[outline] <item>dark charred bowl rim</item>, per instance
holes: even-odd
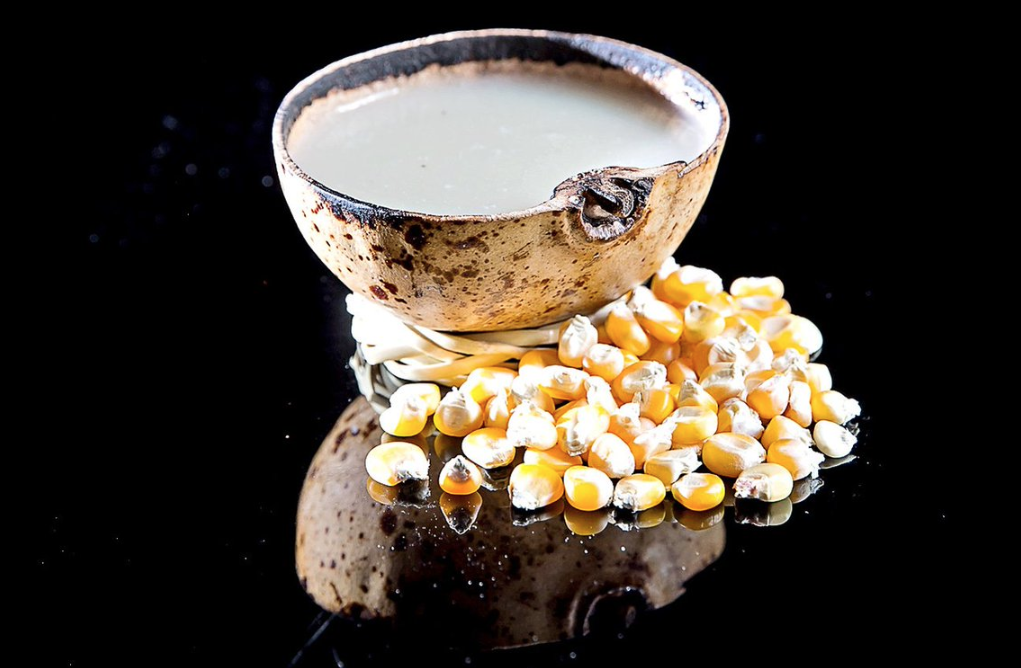
[[[628,70],[609,60],[609,56],[635,54],[663,69],[676,69],[709,92],[721,112],[718,130],[712,142],[692,162],[677,161],[649,168],[637,169],[608,166],[593,172],[611,175],[619,170],[631,176],[656,179],[668,172],[676,172],[679,178],[703,164],[722,147],[729,130],[729,113],[723,98],[711,83],[694,70],[673,59],[654,51],[622,41],[594,35],[541,30],[503,29],[486,29],[450,32],[389,45],[350,56],[332,63],[308,76],[291,89],[282,101],[275,115],[272,133],[273,150],[281,172],[289,172],[298,176],[315,190],[335,200],[333,204],[363,220],[399,221],[411,218],[439,222],[510,221],[538,214],[565,210],[572,205],[567,199],[573,194],[572,188],[563,188],[574,176],[565,180],[548,200],[527,209],[496,214],[433,214],[397,209],[360,200],[329,187],[306,173],[291,156],[287,146],[287,139],[294,123],[307,105],[322,95],[308,96],[309,90],[341,69],[386,55],[455,40],[518,38],[556,43],[579,54],[585,53],[594,58],[593,63],[610,68],[623,69],[633,76],[642,78],[642,72]],[[337,87],[327,87],[327,92]]]

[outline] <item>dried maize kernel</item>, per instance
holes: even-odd
[[[539,388],[534,375],[520,375],[513,381],[509,390],[511,403],[513,407],[526,403],[533,403],[546,412],[551,413],[555,410],[555,405],[553,399]]]
[[[780,353],[789,348],[793,348],[804,354],[812,355],[822,348],[823,342],[822,334],[814,324],[806,318],[789,314],[767,317],[762,322],[761,335],[768,341],[774,352]]]
[[[606,330],[605,320],[601,323],[595,324],[597,332],[597,343],[603,344],[612,345],[613,343],[608,334]]]
[[[580,368],[586,355],[592,347],[598,343],[598,332],[586,316],[576,315],[570,320],[560,336],[558,347],[558,355],[560,364],[571,367]]]
[[[438,431],[449,436],[462,437],[481,427],[483,420],[482,409],[476,401],[456,388],[452,388],[442,399],[433,417],[434,423]]]
[[[808,363],[805,369],[806,380],[811,388],[813,395],[819,393],[832,390],[832,377],[828,368],[825,364],[819,363]]]
[[[667,451],[655,454],[647,459],[644,466],[644,473],[657,477],[668,487],[678,480],[681,476],[692,472],[702,465],[698,458],[698,450],[695,446]]]
[[[586,398],[585,400],[588,405],[595,406],[603,410],[609,415],[615,414],[619,408],[609,383],[600,377],[594,376],[585,379],[586,393]]]
[[[617,436],[630,446],[634,439],[641,433],[656,426],[646,418],[640,418],[640,408],[637,404],[626,403],[611,417],[608,432]]]
[[[706,439],[715,434],[718,428],[718,415],[711,408],[702,406],[685,406],[679,408],[672,413],[671,420],[675,426],[672,433],[672,446],[678,446],[700,444]]]
[[[787,522],[793,513],[793,504],[789,498],[774,503],[764,504],[746,503],[738,504],[735,508],[734,520],[739,524],[747,524],[762,527],[779,526]]]
[[[782,298],[784,293],[784,286],[781,280],[774,276],[767,276],[765,277],[739,277],[732,282],[730,289],[730,293],[735,297],[739,298],[757,296],[763,296],[778,299]]]
[[[584,398],[586,390],[584,380],[590,375],[581,369],[557,365],[545,367],[537,377],[539,388],[555,400],[564,400],[571,401]]]
[[[734,484],[734,491],[737,499],[754,499],[772,503],[789,497],[793,488],[794,481],[790,472],[783,466],[773,463],[763,463],[751,467],[741,472]]]
[[[637,363],[642,360],[636,355],[627,350],[623,350],[624,358],[624,368],[626,369],[630,366]]]
[[[748,392],[746,402],[765,422],[783,413],[789,405],[791,396],[790,387],[790,382],[786,376],[777,374],[764,381],[753,390]]]
[[[507,429],[510,415],[512,408],[511,401],[507,389],[501,388],[494,396],[487,400],[483,410],[483,425],[486,427],[493,427],[503,429]]]
[[[553,413],[554,423],[559,422],[563,416],[574,409],[589,405],[588,404],[587,398],[567,402],[558,407]]]
[[[823,455],[811,449],[804,441],[791,439],[783,439],[773,442],[769,447],[766,459],[769,463],[779,464],[790,472],[795,481],[809,476],[817,477],[819,469],[819,465],[824,459]]]
[[[649,289],[640,286],[635,288],[629,301],[628,305],[633,312],[638,323],[649,336],[660,341],[668,343],[675,343],[680,339],[684,325],[684,316],[672,305],[656,298]]]
[[[725,328],[725,319],[720,313],[700,301],[692,301],[685,309],[683,315],[684,330],[683,335],[686,341],[697,343],[720,335]]]
[[[719,506],[724,500],[726,488],[721,478],[715,474],[707,473],[689,473],[684,475],[671,486],[672,497],[685,508],[694,511],[705,511]]]
[[[417,444],[399,441],[395,441],[376,446],[370,450],[366,457],[365,464],[368,475],[375,481],[383,485],[392,486],[411,480],[423,480],[428,478],[428,470],[429,466],[427,456]]]
[[[527,351],[520,359],[518,365],[518,372],[519,376],[528,375],[554,365],[560,365],[558,350],[543,348]]]
[[[632,400],[640,406],[640,415],[649,419],[659,425],[674,411],[675,405],[674,399],[666,389],[656,388],[637,392]]]
[[[813,430],[813,434],[816,445],[821,452],[828,457],[835,458],[840,458],[848,455],[857,441],[857,437],[844,427],[834,422],[823,420],[816,423]]]
[[[563,514],[565,523],[570,531],[579,536],[592,536],[602,532],[609,524],[611,516],[607,508],[593,511],[583,511],[569,505],[564,508]]]
[[[721,335],[707,339],[696,344],[692,356],[692,368],[697,373],[702,373],[709,365],[725,363],[734,364],[741,361],[741,345],[738,340]],[[770,358],[773,353],[770,349]]]
[[[610,478],[602,471],[585,466],[575,466],[568,469],[564,474],[564,492],[568,503],[577,509],[591,511],[606,507],[609,503],[613,495],[614,485]]]
[[[704,511],[696,511],[685,508],[675,515],[679,524],[692,531],[703,531],[709,529],[723,521],[725,514],[724,505],[718,505],[711,509]]]
[[[694,301],[708,302],[715,295],[723,291],[722,280],[719,275],[710,270],[689,265],[684,265],[664,278],[661,283],[660,289],[667,301],[678,306],[685,306]]]
[[[597,437],[607,432],[610,422],[610,417],[602,408],[586,405],[571,410],[564,414],[557,423],[556,428],[558,435],[558,444],[563,451],[571,455],[580,455],[586,452]]]
[[[738,309],[737,304],[737,299],[730,294],[724,291],[711,296],[709,300],[704,303],[726,319],[728,317],[736,313]]]
[[[817,422],[822,421],[829,421],[842,425],[860,414],[860,405],[856,400],[848,398],[838,391],[830,390],[817,393],[812,396],[811,403],[813,419]]]
[[[681,385],[686,381],[690,381],[697,382],[697,375],[694,369],[684,363],[680,359],[676,359],[667,366],[667,378],[670,383]]]
[[[766,296],[750,296],[737,299],[736,305],[739,312],[751,312],[764,317],[783,315],[787,315],[791,313],[791,306],[787,300],[780,298],[774,298]]]
[[[718,401],[700,385],[695,381],[685,380],[681,385],[676,402],[678,407],[695,406],[707,408],[715,412],[718,411]]]
[[[588,466],[601,471],[611,478],[622,478],[635,472],[635,459],[628,444],[618,436],[612,433],[606,433],[598,437],[592,444],[588,452]]]
[[[605,325],[607,333],[612,341],[616,346],[637,356],[645,354],[649,349],[651,344],[648,335],[638,322],[633,312],[624,304],[615,304],[609,312]]]
[[[759,415],[754,411],[743,401],[737,398],[731,398],[721,404],[718,414],[718,432],[730,432],[743,434],[756,439],[762,437],[764,429]]]
[[[707,469],[718,475],[732,478],[736,478],[742,471],[750,467],[763,462],[766,458],[766,451],[758,441],[746,435],[731,433],[719,433],[704,441],[702,452],[702,459]]]
[[[661,480],[653,476],[645,474],[635,474],[624,477],[618,481],[613,494],[613,506],[634,512],[639,512],[660,504],[665,498],[665,488]]]
[[[392,394],[390,398],[390,402],[391,406],[400,404],[409,398],[414,397],[424,404],[426,413],[431,416],[436,411],[441,399],[441,394],[440,389],[435,383],[408,383],[397,388]]]
[[[667,366],[680,357],[680,346],[678,342],[668,343],[657,340],[654,340],[648,351],[641,357],[642,360],[649,361],[654,361]]]
[[[564,487],[561,477],[553,470],[545,466],[536,464],[519,464],[511,473],[508,487],[511,503],[514,507],[524,510],[535,510],[548,506],[562,498],[564,491]]]
[[[775,442],[779,440],[788,440],[790,439],[802,441],[809,446],[812,442],[811,436],[808,430],[785,416],[775,416],[769,423],[763,433],[761,439],[763,447],[768,448]]]
[[[670,450],[672,446],[673,425],[668,423],[645,431],[635,437],[629,447],[634,457],[636,469],[643,468],[647,459],[653,455]]]
[[[761,330],[762,318],[755,312],[738,310],[725,318],[726,326],[725,333],[733,328],[738,328],[742,329],[746,327],[751,329],[757,336]]]
[[[462,393],[468,395],[480,405],[493,396],[501,389],[508,390],[518,374],[515,370],[500,367],[480,367],[471,371],[463,384],[459,388]]]
[[[524,447],[542,450],[546,450],[553,447],[557,444],[558,436],[556,428],[551,415],[534,404],[528,403],[520,405],[513,410],[509,419],[506,433],[508,442],[514,447]]]
[[[650,286],[652,292],[659,300],[667,301],[667,297],[665,293],[662,289],[663,282],[680,268],[676,261],[673,257],[668,257],[661,265],[653,276]]]
[[[469,459],[480,466],[488,469],[506,466],[512,463],[515,455],[515,446],[508,440],[506,431],[498,428],[480,428],[470,433],[463,438],[461,446],[463,454]]]
[[[700,384],[714,399],[718,403],[733,397],[743,397],[746,391],[745,386],[745,374],[743,369],[731,364],[718,364],[707,367],[700,379]]]
[[[746,392],[750,393],[759,387],[764,382],[778,375],[777,371],[769,368],[749,372],[745,377],[745,386]]]
[[[614,345],[596,344],[589,349],[582,360],[582,366],[584,370],[593,376],[599,377],[609,382],[618,376],[624,370],[624,353]]]
[[[666,368],[657,362],[641,361],[624,369],[622,373],[615,378],[611,384],[614,393],[618,400],[623,403],[631,402],[636,392],[653,389],[662,388],[666,385]]]
[[[769,367],[779,373],[788,373],[793,378],[800,380],[806,380],[805,375],[807,360],[807,356],[796,349],[790,348],[776,355]]]
[[[384,410],[379,419],[380,427],[386,432],[398,437],[408,437],[422,432],[428,422],[427,405],[420,399],[412,394],[404,397],[400,404],[391,403],[390,407]]]
[[[477,466],[462,455],[458,455],[445,464],[440,472],[439,485],[444,492],[455,495],[469,495],[478,491],[482,482],[482,476]]]
[[[468,495],[456,495],[445,493],[440,496],[439,503],[440,509],[450,528],[459,534],[463,534],[472,528],[477,518],[483,502],[481,495],[476,492]]]
[[[803,427],[808,427],[812,422],[811,397],[811,389],[807,382],[799,381],[792,381],[790,384],[790,397],[789,404],[784,412],[784,416],[787,417]]]
[[[527,448],[524,453],[523,462],[527,464],[535,464],[545,466],[553,470],[562,476],[567,469],[573,466],[579,466],[583,464],[583,459],[579,456],[575,456],[569,455],[557,448],[542,450],[531,448]]]

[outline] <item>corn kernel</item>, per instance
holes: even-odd
[[[607,333],[614,344],[623,350],[628,351],[637,356],[645,354],[649,349],[651,344],[648,335],[638,322],[633,312],[624,304],[615,304],[609,312],[605,325]]]
[[[819,465],[824,459],[823,455],[811,449],[804,441],[792,439],[783,439],[773,442],[769,447],[766,459],[769,463],[779,464],[790,472],[795,481],[809,476],[817,477],[819,469]]]
[[[684,475],[671,486],[672,497],[685,508],[694,511],[705,511],[717,507],[723,502],[726,491],[725,485],[719,476],[709,473],[689,473]]]
[[[778,353],[782,352],[789,348],[793,348],[804,354],[812,355],[820,350],[823,344],[822,334],[814,324],[806,318],[789,314],[767,317],[762,322],[761,334],[767,340],[774,351]]]
[[[620,407],[617,413],[611,416],[608,432],[618,436],[629,446],[639,434],[656,426],[646,418],[640,418],[640,408],[637,404],[627,403]]]
[[[558,438],[556,428],[551,415],[533,404],[527,403],[520,405],[513,410],[509,419],[506,433],[508,442],[514,447],[523,447],[541,450],[546,450],[555,446]]]
[[[440,496],[439,503],[440,509],[450,528],[459,534],[463,534],[470,530],[475,523],[484,500],[478,492],[466,495],[456,495],[445,493]]]
[[[698,458],[698,449],[693,446],[680,449],[675,449],[655,454],[647,459],[644,466],[644,473],[657,477],[668,487],[678,480],[681,476],[692,472],[702,465]]]
[[[795,380],[790,383],[790,397],[789,404],[784,412],[784,416],[787,417],[803,427],[808,427],[812,422],[811,395],[811,389],[807,382],[799,381]]]
[[[813,432],[815,442],[819,450],[828,457],[835,458],[840,458],[848,455],[858,440],[848,429],[834,422],[823,420],[816,423]]]
[[[481,405],[487,400],[493,396],[501,389],[508,390],[518,374],[515,370],[500,367],[480,367],[471,371],[463,384],[459,388],[462,393],[470,396],[477,403]]]
[[[592,347],[598,343],[598,332],[586,316],[576,315],[569,322],[560,336],[558,347],[558,356],[561,365],[578,368],[582,367],[583,359]]]
[[[498,428],[480,428],[470,433],[463,438],[461,447],[464,455],[475,463],[484,468],[497,468],[511,464],[515,455],[515,446],[508,440],[506,431]]]
[[[811,435],[808,430],[785,416],[776,416],[770,421],[762,435],[761,440],[763,447],[768,448],[776,441],[792,439],[801,441],[808,445],[812,443]]]
[[[761,329],[762,319],[759,315],[753,312],[744,310],[738,310],[725,318],[727,328],[725,334],[728,330],[750,328],[757,336]]]
[[[383,485],[392,486],[411,480],[423,480],[428,478],[428,460],[426,455],[418,445],[400,441],[395,441],[376,446],[370,450],[366,457],[365,464],[368,475],[375,481]]]
[[[416,396],[410,395],[404,397],[401,403],[396,405],[392,404],[380,414],[379,422],[380,426],[385,432],[398,437],[408,437],[422,432],[426,425],[428,418],[426,410],[426,404]]]
[[[469,495],[478,491],[482,482],[482,476],[477,466],[462,455],[459,455],[446,463],[440,471],[439,485],[443,492],[454,495]]]
[[[643,468],[646,461],[651,456],[671,449],[672,443],[673,424],[668,423],[645,431],[635,437],[629,447],[634,457],[636,469]]]
[[[677,407],[695,406],[707,408],[715,412],[718,411],[718,401],[700,385],[697,382],[686,380],[682,384],[676,401]]]
[[[614,490],[613,499],[613,505],[621,509],[638,512],[651,508],[661,503],[665,497],[665,487],[660,479],[647,474],[633,474],[619,480]]]
[[[539,388],[555,400],[561,401],[565,400],[570,401],[584,398],[586,391],[584,380],[590,375],[583,370],[559,365],[552,365],[543,369],[537,377]]]
[[[628,304],[632,310],[638,323],[649,336],[662,342],[671,343],[677,342],[680,338],[685,325],[683,315],[672,305],[658,299],[646,288],[639,286],[634,289]]]
[[[552,398],[539,388],[534,374],[521,374],[513,381],[509,390],[510,396],[510,402],[513,407],[526,403],[533,403],[546,412],[551,413],[555,410],[555,404]]]
[[[627,350],[623,350],[624,360],[624,368],[626,369],[630,366],[637,363],[642,360],[636,355]]]
[[[848,398],[838,391],[831,390],[813,394],[811,401],[812,414],[814,421],[829,421],[842,425],[860,414],[860,405],[856,400]]]
[[[690,381],[697,382],[697,375],[693,368],[685,364],[680,359],[676,359],[667,366],[667,378],[670,383],[681,385],[686,381]]]
[[[565,522],[569,530],[573,533],[580,536],[592,536],[602,532],[609,524],[611,516],[607,508],[593,511],[583,511],[569,505],[564,508],[563,514]]]
[[[731,398],[721,404],[718,414],[718,431],[738,433],[746,435],[756,439],[762,437],[764,429],[759,415],[748,406],[745,402],[738,398]]]
[[[582,368],[591,375],[599,377],[609,382],[618,376],[624,370],[624,353],[614,345],[596,344],[589,349],[582,360]]]
[[[564,414],[557,423],[556,428],[558,435],[558,444],[563,451],[571,455],[580,455],[586,452],[597,437],[607,432],[610,422],[610,416],[600,407],[585,405],[571,410]]]
[[[608,334],[606,329],[605,320],[602,323],[596,324],[597,336],[597,343],[603,344],[612,345],[613,343]]]
[[[468,395],[460,392],[458,388],[452,388],[442,399],[433,417],[435,426],[440,432],[449,436],[462,437],[481,427],[483,420],[482,410],[478,403]]]
[[[756,389],[764,382],[778,375],[777,371],[770,368],[761,369],[747,373],[745,377],[745,389],[748,394]]]
[[[661,283],[660,290],[668,302],[680,306],[685,306],[694,301],[708,302],[715,295],[723,291],[722,279],[714,271],[689,265],[685,265],[664,278]]]
[[[710,407],[702,406],[685,406],[679,408],[672,413],[671,417],[674,427],[672,434],[672,446],[678,446],[700,444],[706,439],[715,434],[718,428],[718,416]]]
[[[638,391],[662,388],[666,385],[666,368],[657,362],[641,361],[626,368],[611,384],[614,394],[621,403],[631,402]]]
[[[788,348],[775,356],[769,367],[779,373],[787,373],[793,378],[800,380],[807,380],[806,374],[807,356],[796,349],[792,348]]]
[[[832,378],[829,369],[825,364],[819,363],[808,363],[805,369],[806,380],[811,388],[813,395],[819,393],[832,390]]]
[[[738,309],[737,299],[730,294],[724,291],[711,296],[708,301],[703,302],[709,307],[721,315],[725,319],[735,314]]]
[[[717,403],[724,401],[732,397],[743,397],[746,391],[745,386],[745,374],[743,368],[730,364],[717,364],[708,366],[700,378],[700,385],[714,398]]]
[[[748,392],[746,402],[765,422],[782,413],[787,409],[790,402],[790,382],[786,376],[777,374],[760,383],[754,390]]]
[[[588,405],[587,397],[573,401],[567,402],[558,407],[553,413],[554,423],[559,422],[562,417],[570,411]]]
[[[692,357],[692,369],[700,375],[709,365],[724,363],[734,364],[740,361],[741,346],[738,340],[721,335],[704,340],[695,345]],[[772,350],[769,354],[772,358]]]
[[[764,318],[772,316],[787,315],[791,313],[791,306],[787,300],[780,298],[774,298],[766,296],[750,296],[737,299],[736,305],[739,312],[752,312]]]
[[[647,361],[654,361],[667,366],[679,358],[680,354],[680,346],[679,342],[668,343],[654,339],[650,348],[640,359]]]
[[[725,318],[718,312],[700,301],[692,301],[685,309],[683,315],[683,335],[686,341],[697,343],[720,335],[725,328]]]
[[[512,409],[511,402],[507,389],[501,388],[494,396],[487,400],[483,409],[483,425],[486,427],[493,427],[503,429],[507,429],[510,415]]]
[[[609,415],[615,414],[619,408],[609,383],[600,377],[593,376],[585,379],[586,393],[586,404],[602,409]]]
[[[673,411],[675,407],[674,399],[666,389],[656,388],[637,392],[632,400],[640,406],[640,415],[649,419],[658,424],[662,423]]]
[[[433,383],[409,383],[399,387],[391,394],[390,401],[391,406],[399,405],[412,396],[424,404],[427,415],[432,415],[437,410],[441,397],[440,387]]]
[[[784,293],[784,286],[781,280],[774,276],[767,276],[765,277],[739,277],[732,282],[730,289],[730,293],[734,296],[739,298],[757,296],[763,296],[778,299],[782,298]]]
[[[628,444],[618,436],[612,433],[606,433],[595,439],[588,452],[588,466],[601,471],[611,478],[621,478],[632,474],[635,470],[635,459]]]
[[[536,464],[545,466],[555,471],[562,476],[567,469],[573,466],[579,466],[583,464],[583,459],[579,456],[575,456],[569,455],[558,448],[554,448],[543,450],[528,448],[524,452],[523,462],[527,464]]]
[[[532,464],[521,464],[514,468],[510,476],[508,487],[511,503],[514,507],[524,510],[536,510],[547,506],[559,500],[563,496],[564,488],[563,482],[559,474],[544,465]]]
[[[668,257],[661,265],[653,276],[650,286],[651,291],[655,295],[657,299],[667,301],[668,299],[662,288],[664,281],[681,268],[673,257]]]
[[[762,463],[746,469],[738,476],[734,484],[735,497],[739,499],[753,499],[772,503],[789,497],[792,491],[794,482],[791,473],[781,465],[773,463]]]
[[[719,433],[704,441],[702,452],[703,462],[708,470],[718,475],[732,478],[736,478],[742,471],[750,467],[763,462],[766,458],[766,451],[758,441],[746,435],[731,433]]]
[[[612,498],[614,489],[614,484],[606,474],[599,470],[585,466],[575,466],[568,469],[564,474],[564,493],[569,504],[580,510],[591,511],[606,507]]]
[[[528,351],[520,358],[518,365],[518,375],[529,375],[550,366],[556,365],[560,365],[558,350],[545,348],[541,348]]]

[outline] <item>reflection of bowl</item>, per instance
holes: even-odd
[[[320,258],[348,287],[386,307],[406,321],[436,329],[452,331],[496,330],[539,326],[578,313],[592,312],[648,278],[685,237],[708,194],[730,123],[724,102],[712,86],[690,69],[660,54],[607,38],[540,31],[486,30],[445,34],[391,46],[341,60],[304,80],[284,99],[274,122],[273,143],[282,189],[303,235]],[[549,200],[526,210],[498,215],[429,215],[391,209],[342,194],[311,178],[292,158],[287,147],[292,128],[305,110],[332,91],[366,87],[392,76],[408,76],[436,66],[444,68],[494,61],[513,68],[555,68],[566,64],[647,86],[680,107],[713,138],[697,158],[646,169],[610,167],[570,177],[558,186]]]

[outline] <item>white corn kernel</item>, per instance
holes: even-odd
[[[739,398],[731,398],[722,403],[718,415],[718,432],[732,432],[746,435],[756,439],[762,437],[764,429],[759,415]]]
[[[610,433],[606,433],[595,439],[588,452],[588,466],[600,470],[612,478],[622,478],[635,472],[635,458],[629,446],[617,435]]]
[[[773,463],[763,463],[748,468],[741,472],[733,486],[735,497],[739,499],[753,499],[769,502],[775,502],[789,497],[793,488],[794,481],[790,472],[781,465]]]
[[[583,359],[592,347],[598,343],[598,332],[587,317],[581,315],[577,315],[572,318],[560,337],[558,348],[558,356],[561,363],[566,366],[577,368],[582,366]]]
[[[698,455],[699,448],[691,446],[658,453],[648,458],[644,464],[644,473],[657,477],[668,487],[678,480],[681,476],[694,471],[701,465]]]
[[[814,439],[819,450],[828,457],[835,458],[840,458],[849,454],[858,440],[849,430],[838,424],[825,420],[816,423],[813,430]]]

